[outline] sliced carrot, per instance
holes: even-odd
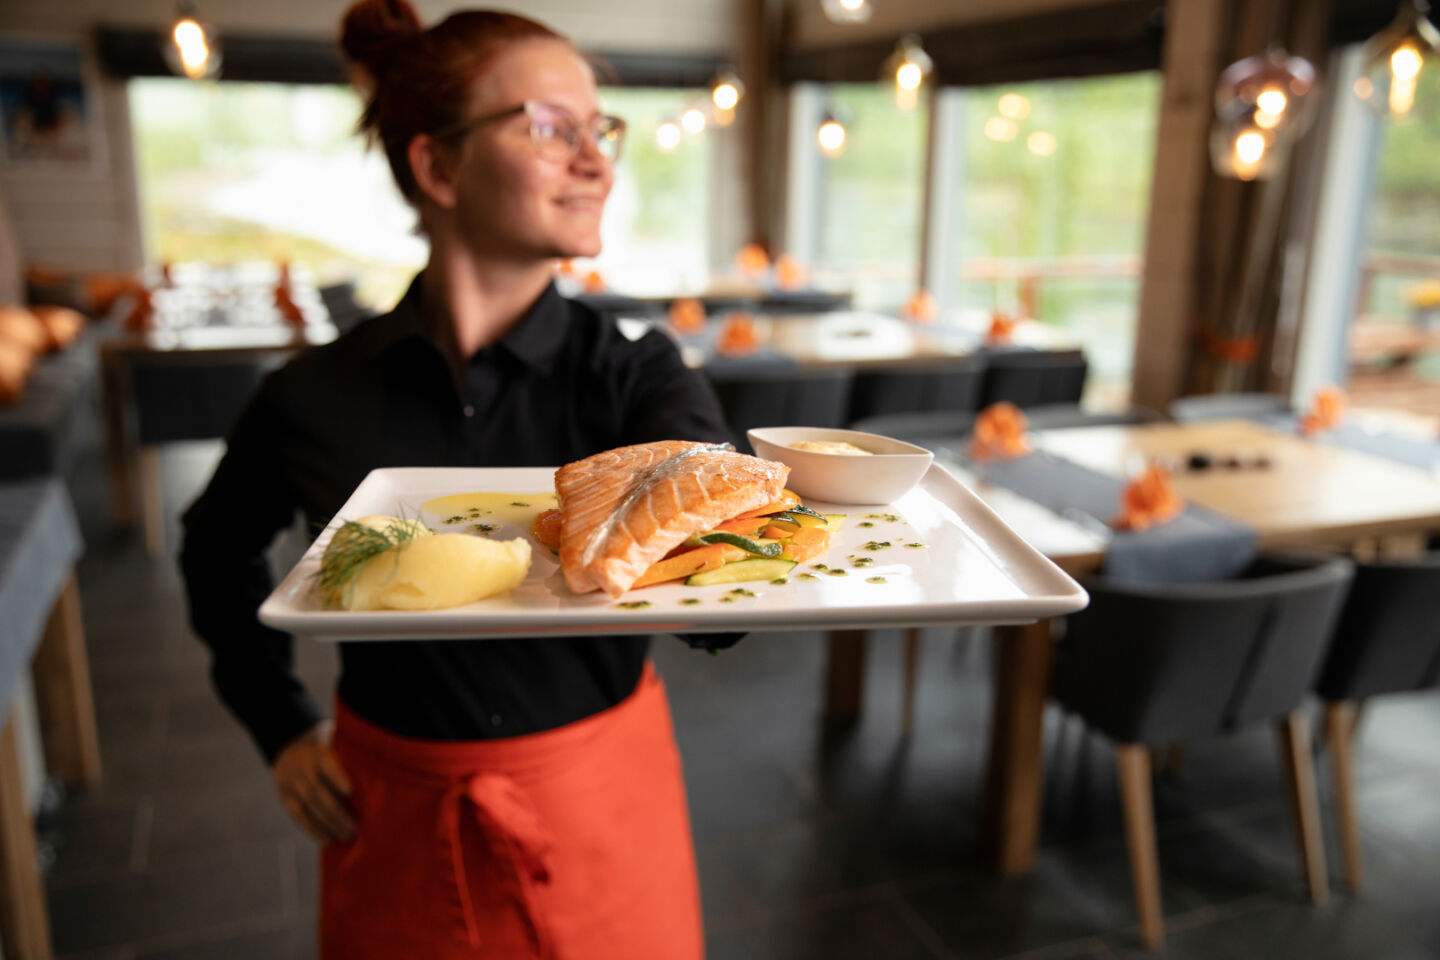
[[[690,576],[695,573],[716,569],[727,562],[748,557],[749,553],[731,544],[710,544],[658,561],[650,566],[633,585],[632,589]]]
[[[559,549],[561,541],[561,512],[557,509],[550,509],[538,515],[532,527],[532,534],[539,543],[551,549]]]
[[[792,542],[804,545],[818,544],[822,550],[828,547],[831,533],[826,527],[802,527],[788,536]]]
[[[802,503],[799,496],[789,489],[783,489],[780,500],[742,515],[739,519],[761,516],[782,512]]]

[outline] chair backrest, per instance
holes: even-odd
[[[1049,351],[1018,349],[993,349],[980,352],[986,367],[980,399],[981,408],[1003,400],[1022,408],[1052,404],[1078,404],[1082,397],[1089,367],[1082,351]]]
[[[1374,695],[1440,686],[1440,551],[1421,558],[1400,562],[1365,563],[1357,566],[1355,579],[1335,634],[1335,638],[1315,688],[1326,700],[1359,700]]]
[[[1214,734],[1283,715],[1294,709],[1309,690],[1331,636],[1352,575],[1353,565],[1343,558],[1269,557],[1260,559],[1241,580],[1198,584],[1138,585],[1096,578],[1086,581],[1091,606],[1069,618],[1056,669],[1055,697],[1118,742],[1158,743]]]
[[[1172,402],[1169,412],[1172,419],[1181,422],[1194,422],[1223,419],[1260,417],[1290,412],[1289,400],[1277,394],[1249,393],[1195,395],[1179,398]]]
[[[938,411],[974,411],[978,409],[984,371],[982,364],[975,356],[942,364],[912,365],[892,370],[856,373],[847,419],[854,421],[885,415]]]
[[[845,426],[853,373],[847,368],[803,370],[791,364],[755,364],[747,369],[736,366],[723,367],[713,364],[706,369],[733,435],[732,441],[740,452],[754,453],[745,435],[748,429],[766,426],[789,425],[833,428]]]
[[[260,359],[226,362],[177,362],[147,363],[139,360],[131,368],[139,443],[146,445],[171,442],[226,437],[268,370],[284,360],[278,356],[269,362]]]

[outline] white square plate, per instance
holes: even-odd
[[[326,610],[309,588],[332,532],[344,521],[377,514],[419,516],[432,528],[445,533],[444,517],[421,513],[424,502],[443,495],[481,492],[530,493],[553,492],[553,468],[385,468],[370,472],[327,528],[259,609],[260,620],[277,629],[328,640],[538,637],[542,636],[882,628],[949,624],[1018,623],[1076,612],[1089,601],[1081,587],[1006,526],[978,497],[939,466],[932,466],[917,486],[895,503],[870,507],[807,502],[815,511],[848,515],[824,555],[796,566],[784,585],[761,582],[702,587],[671,584],[630,591],[615,602],[602,593],[574,595],[565,586],[556,557],[536,543],[527,580],[509,594],[461,607],[423,612]],[[530,534],[513,525],[494,532],[501,540]],[[871,551],[865,544],[889,541],[891,546]],[[642,609],[620,606],[631,601],[649,601]],[[753,597],[731,594],[737,587],[754,593]],[[870,565],[856,565],[856,556],[871,559]]]

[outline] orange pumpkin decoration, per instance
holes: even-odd
[[[1012,341],[1016,323],[1014,318],[996,309],[992,314],[991,321],[986,337],[986,342],[991,345],[1003,345],[1008,344]]]
[[[679,332],[686,333],[697,332],[703,328],[706,320],[706,314],[704,306],[697,298],[678,298],[671,303],[668,314],[668,319],[672,328]]]
[[[739,355],[752,352],[759,347],[760,340],[754,317],[748,314],[736,312],[729,315],[717,341],[716,348],[720,353],[728,355]]]
[[[770,265],[769,256],[761,245],[754,243],[748,243],[741,247],[736,255],[735,262],[736,267],[741,274],[754,278],[768,270]]]
[[[801,288],[807,280],[806,272],[797,259],[788,254],[783,254],[775,260],[774,268],[776,284],[783,290],[793,290]]]
[[[1348,407],[1348,399],[1344,391],[1333,385],[1328,385],[1319,389],[1314,396],[1310,410],[1301,418],[1300,429],[1303,434],[1308,436],[1334,429],[1341,422]]]

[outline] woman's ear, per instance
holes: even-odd
[[[407,157],[418,188],[424,196],[441,208],[453,209],[457,202],[457,159],[453,151],[428,134],[419,134],[412,139],[407,150]]]

